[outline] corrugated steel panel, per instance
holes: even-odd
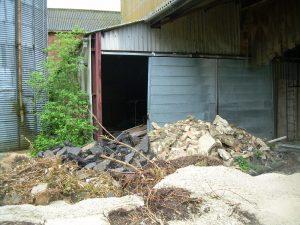
[[[165,52],[188,53],[210,54],[229,55],[240,55],[240,29],[239,20],[240,22],[239,4],[233,2],[229,2],[215,7],[204,10],[199,10],[188,15],[166,24],[159,28],[151,28],[149,24],[142,22],[120,27],[107,31],[103,31],[102,42],[102,50],[113,51],[128,51],[151,52]]]
[[[162,57],[149,57],[148,104],[149,124],[154,121],[162,125],[186,118],[187,115],[192,115],[199,119],[212,121],[216,114],[219,114],[230,122],[260,137],[265,137],[270,138],[274,136],[274,118],[273,95],[273,81],[269,66],[251,66],[247,60],[229,59],[212,59],[190,58]]]
[[[260,137],[271,138],[274,136],[274,112],[273,89],[273,79],[270,66],[269,65],[261,66],[255,66],[251,64],[246,60],[220,59],[218,62],[218,81],[219,87],[218,96],[219,114],[231,123],[235,124]]]
[[[136,21],[141,19],[148,15],[157,8],[161,5],[166,2],[169,2],[166,0],[142,0],[144,1],[138,0],[121,0],[121,6],[122,22],[125,23]]]
[[[16,28],[16,15],[17,1],[13,0],[0,0],[0,24],[1,28],[0,37],[0,152],[24,148],[27,144],[24,139],[24,135],[29,138],[38,130],[36,111],[41,109],[42,102],[35,104],[33,101],[33,94],[28,85],[28,80],[32,72],[36,70],[42,71],[43,67],[42,62],[45,58],[45,54],[43,51],[47,45],[47,0],[22,0],[22,36],[23,78],[22,82],[23,86],[23,101],[26,109],[25,116],[25,123],[21,125],[18,117],[17,80],[17,52],[16,39],[17,35]]]
[[[149,81],[148,86],[148,100],[149,124],[154,121],[161,125],[179,120],[184,119],[189,115],[193,115],[202,120],[212,120],[215,115],[216,102],[215,79],[215,59],[185,58],[159,57],[149,57],[149,72],[148,77]]]

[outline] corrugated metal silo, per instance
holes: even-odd
[[[0,0],[0,152],[26,148],[26,142],[24,137],[30,138],[37,130],[37,121],[36,110],[40,109],[42,105],[34,103],[33,93],[28,86],[28,80],[32,72],[38,70],[43,71],[43,64],[42,62],[45,58],[44,50],[47,46],[47,0]]]

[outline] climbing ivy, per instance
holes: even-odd
[[[48,100],[39,116],[40,120],[41,130],[37,136],[33,143],[32,155],[36,155],[38,152],[64,144],[64,142],[68,142],[76,146],[80,146],[90,141],[94,128],[91,124],[88,108],[88,98],[86,93],[81,90],[78,77],[79,70],[81,69],[81,59],[79,52],[82,43],[83,31],[79,29],[75,29],[71,32],[57,33],[55,42],[47,48],[47,52],[50,53],[45,63],[47,77],[39,72],[34,72],[30,78],[29,83],[35,94],[36,100],[46,95]]]

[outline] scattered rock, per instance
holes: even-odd
[[[132,152],[131,153],[125,156],[125,162],[128,163],[132,160],[135,154],[136,153]]]
[[[234,133],[234,132],[232,128],[226,120],[222,118],[221,118],[218,114],[213,122],[213,123],[216,127],[216,130],[221,134],[228,134],[230,135]]]
[[[78,156],[81,151],[81,148],[77,147],[70,147],[67,149],[67,153],[73,155],[74,156]]]
[[[88,144],[83,147],[82,148],[83,153],[84,152],[91,149],[96,146],[97,142],[95,141],[93,142]]]
[[[86,169],[90,169],[94,168],[97,164],[94,162],[87,164],[84,168]]]
[[[228,167],[232,167],[234,164],[234,159],[232,158],[226,161],[224,161],[224,166]]]
[[[54,155],[53,151],[49,150],[48,150],[43,153],[43,157],[54,157]]]
[[[226,161],[228,161],[231,157],[230,152],[229,154],[226,150],[222,149],[218,149],[218,153],[221,158]]]
[[[98,153],[98,155],[103,153],[103,150],[101,146],[98,146],[91,148],[90,151],[93,155],[97,155]]]
[[[36,186],[33,187],[31,191],[31,194],[34,196],[38,194],[47,190],[48,186],[48,185],[47,183],[44,183],[40,184]]]
[[[153,122],[151,124],[153,128],[157,130],[161,128],[160,127],[157,123]]]
[[[94,170],[99,171],[104,171],[110,163],[112,161],[108,160],[104,160],[100,162],[96,164],[97,165],[93,167]]]
[[[51,197],[48,191],[48,185],[47,183],[43,183],[33,187],[31,191],[31,195],[32,195],[34,199],[34,203],[37,205],[45,205],[49,204],[50,200],[50,196]]]
[[[136,148],[138,151],[142,151],[144,153],[148,153],[149,151],[149,139],[148,135],[146,135],[141,139],[140,143],[136,146]]]
[[[67,151],[67,147],[63,147],[62,149],[57,152],[56,156],[59,156],[57,157],[64,155]]]
[[[181,120],[171,124],[167,124],[162,127],[157,126],[156,123],[152,124],[154,128],[149,134],[150,150],[155,154],[157,159],[168,160],[175,159],[182,156],[189,156],[198,154],[203,155],[215,156],[220,157],[223,161],[227,161],[232,158],[240,156],[253,159],[253,152],[260,149],[265,150],[269,149],[262,139],[255,137],[244,130],[231,125],[224,119],[219,116],[216,116],[215,120],[211,123],[200,120],[190,117],[184,120]],[[233,164],[232,161],[225,163],[229,165]],[[262,151],[264,156],[268,153],[266,151]]]
[[[199,139],[198,149],[198,153],[197,151],[196,154],[208,156],[213,147],[215,146],[216,142],[214,138],[208,133],[204,135]]]

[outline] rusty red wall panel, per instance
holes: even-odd
[[[101,34],[99,33],[95,33],[92,38],[93,42],[92,51],[92,82],[93,102],[93,113],[99,122],[102,124],[102,82],[101,53]],[[100,135],[102,134],[102,130],[100,127],[99,129],[95,134],[94,136],[95,140],[98,140]],[[94,125],[98,127],[97,125],[97,121],[94,120]]]

